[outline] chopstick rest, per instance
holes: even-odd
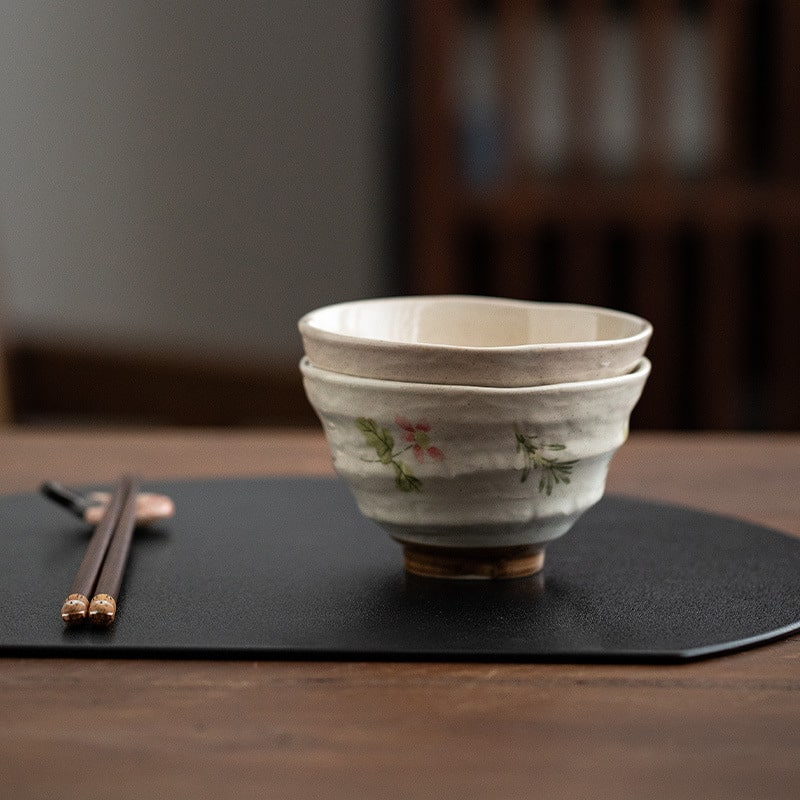
[[[45,481],[40,488],[42,494],[67,510],[75,516],[91,525],[99,524],[111,499],[111,494],[104,492],[92,492],[87,497],[54,481]],[[171,518],[176,513],[173,500],[165,495],[144,492],[136,496],[136,517],[137,525],[143,525],[156,521]]]
[[[81,623],[87,616],[90,604],[89,598],[93,595],[98,576],[118,523],[123,508],[130,499],[131,478],[124,477],[119,482],[104,513],[93,534],[72,584],[68,595],[61,609],[62,620],[69,626]]]
[[[136,497],[136,525],[140,526],[161,520],[172,518],[175,514],[175,505],[172,499],[166,495],[146,492],[139,492]],[[91,492],[86,498],[90,503],[83,517],[84,521],[90,524],[97,524],[110,501],[110,494],[106,492]]]
[[[101,570],[94,589],[94,595],[88,607],[89,621],[98,626],[108,626],[115,620],[117,606],[117,599],[121,586],[137,520],[136,515],[136,502],[138,491],[138,483],[127,478],[127,493],[124,499]]]

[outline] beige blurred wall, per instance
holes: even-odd
[[[175,353],[204,351],[223,355],[290,360],[301,353],[294,321],[306,309],[336,300],[383,293],[387,284],[383,229],[386,201],[381,131],[384,97],[380,5],[361,0],[306,4],[290,0],[259,2],[126,3],[5,0],[0,7],[0,268],[5,271],[7,328],[15,339],[54,338]]]

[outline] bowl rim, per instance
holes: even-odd
[[[647,342],[653,333],[653,326],[649,321],[635,314],[601,306],[572,303],[522,300],[517,299],[477,295],[442,294],[434,295],[391,296],[360,299],[321,306],[304,314],[297,323],[301,336],[340,344],[377,349],[411,349],[422,352],[438,351],[494,354],[532,352],[553,352],[561,350],[588,350],[612,347],[623,347],[641,342]],[[365,337],[328,330],[314,324],[315,315],[334,309],[392,302],[406,304],[429,303],[438,301],[457,301],[471,305],[490,305],[528,309],[549,308],[598,314],[603,316],[626,320],[638,326],[640,330],[623,337],[577,341],[551,342],[480,346],[439,343],[402,341],[377,337]]]
[[[603,389],[647,379],[653,366],[647,357],[641,356],[630,370],[621,375],[578,381],[568,381],[552,384],[505,387],[459,384],[420,383],[397,380],[361,377],[334,371],[317,366],[306,355],[300,359],[300,370],[304,378],[317,378],[328,383],[380,390],[411,391],[423,394],[462,394],[466,392],[478,395],[498,396],[557,393],[566,391],[579,392],[589,389]]]

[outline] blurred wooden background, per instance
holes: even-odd
[[[636,312],[652,320],[656,331],[649,352],[655,368],[632,424],[645,428],[797,428],[800,424],[800,338],[797,334],[800,280],[800,3],[790,0],[772,2],[641,0],[615,4],[598,0],[447,2],[414,2],[412,29],[413,176],[409,290],[421,293],[462,292],[608,305]]]
[[[606,305],[638,313],[655,323],[649,354],[655,369],[631,424],[644,429],[800,429],[800,99],[800,3],[793,0],[439,0],[397,0],[387,18],[389,45],[376,46],[385,62],[380,75],[390,97],[382,148],[394,194],[383,234],[395,244],[388,284],[403,293],[471,293]],[[296,363],[254,363],[199,357],[186,358],[59,341],[12,341],[6,346],[10,399],[0,409],[18,422],[55,420],[189,425],[317,424],[302,391]]]

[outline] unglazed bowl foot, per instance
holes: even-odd
[[[543,570],[545,553],[544,548],[524,545],[520,546],[497,548],[453,548],[429,546],[416,544],[403,544],[405,569],[412,574],[425,577],[456,579],[505,579],[527,577]]]

